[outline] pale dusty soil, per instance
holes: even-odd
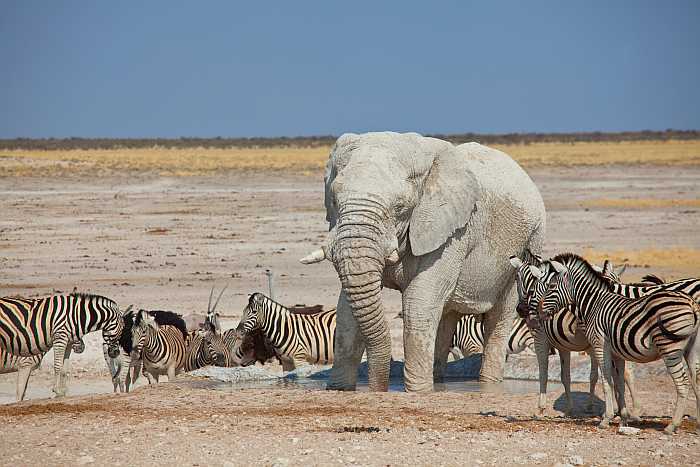
[[[249,390],[227,393],[177,384],[143,388],[127,396],[90,396],[79,393],[112,391],[102,359],[99,334],[91,334],[86,354],[74,356],[70,393],[75,395],[59,403],[31,400],[19,405],[0,406],[0,462],[7,465],[33,464],[50,458],[61,465],[85,462],[137,463],[174,461],[181,464],[269,463],[283,457],[295,464],[404,464],[545,463],[563,462],[572,454],[580,455],[586,464],[622,461],[628,464],[688,463],[700,461],[700,439],[687,431],[668,439],[660,434],[658,418],[646,422],[640,439],[595,430],[591,419],[530,420],[535,395],[437,393],[430,395],[384,394],[343,394],[294,390]],[[323,240],[326,229],[321,176],[230,175],[202,178],[167,178],[139,173],[127,178],[75,179],[4,178],[0,175],[0,295],[42,296],[55,291],[70,292],[74,287],[114,298],[123,306],[170,309],[178,312],[205,311],[210,288],[230,284],[219,308],[228,317],[224,327],[235,325],[250,292],[267,290],[266,267],[274,270],[276,297],[284,303],[318,303],[334,307],[339,285],[330,263],[305,267],[296,261]],[[609,167],[530,169],[548,208],[548,254],[564,251],[633,252],[671,247],[697,253],[700,249],[700,211],[692,202],[700,198],[699,167]],[[668,416],[674,396],[668,376],[655,381],[640,381],[645,412],[655,417]],[[634,280],[651,271],[669,278],[700,275],[698,264],[681,262],[628,269],[626,279]],[[30,399],[49,395],[51,352],[30,384]],[[403,358],[401,320],[391,319],[394,358]],[[14,392],[14,374],[0,376],[0,402],[11,402]],[[652,207],[636,210],[595,199],[640,199]],[[388,318],[400,311],[400,296],[394,291],[385,292]],[[343,426],[372,426],[391,430],[377,433],[336,433]],[[688,203],[648,203],[650,199],[688,199]],[[478,415],[493,410],[497,416]]]

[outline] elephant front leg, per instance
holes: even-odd
[[[441,318],[437,331],[435,350],[435,355],[433,371],[433,378],[434,382],[442,382],[444,378],[444,374],[447,362],[447,359],[452,347],[452,343],[458,321],[464,316],[455,312],[448,312]]]
[[[353,391],[356,387],[359,365],[365,349],[365,343],[360,332],[358,325],[347,300],[345,292],[341,290],[338,301],[336,315],[336,330],[334,344],[334,360],[327,388],[329,390]]]
[[[484,349],[482,365],[479,380],[482,382],[501,382],[503,379],[505,363],[507,339],[512,326],[518,298],[514,281],[510,286],[506,288],[500,301],[495,304],[493,308],[486,313],[484,317]]]

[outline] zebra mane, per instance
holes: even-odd
[[[115,303],[114,302],[114,300],[104,296],[95,294],[80,292],[73,292],[69,294],[70,297],[79,298],[87,300],[103,300],[107,301]]]
[[[597,271],[586,259],[574,253],[561,253],[552,258],[551,260],[559,262],[566,265],[576,264],[577,265],[581,264],[585,270],[591,275],[598,280],[607,287],[608,285],[608,281],[605,277],[602,272]]]
[[[276,301],[271,298],[260,292],[255,292],[249,296],[249,304],[252,304],[253,301],[256,296],[259,296],[263,298],[267,301],[271,302],[289,311],[289,308],[282,304]]]
[[[186,341],[188,337],[188,331],[185,322],[180,314],[171,311],[155,310],[143,310],[153,317],[155,321],[159,326],[164,325],[169,325],[177,328],[182,332],[184,340]],[[140,318],[140,314],[138,314],[134,323],[134,325],[139,325],[141,320]]]

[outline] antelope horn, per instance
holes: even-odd
[[[218,304],[220,299],[224,292],[227,288],[229,284],[227,284],[222,290],[219,295],[212,309],[211,308],[211,313],[215,313],[214,312]]]
[[[300,259],[299,261],[304,264],[312,264],[320,262],[326,259],[326,254],[324,248],[319,248],[308,255]]]
[[[214,286],[212,286],[210,293],[210,295],[208,303],[207,312],[209,313],[211,310],[211,301],[213,296],[214,290]]]

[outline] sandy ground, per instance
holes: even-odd
[[[579,455],[585,464],[623,462],[629,464],[688,463],[700,461],[699,438],[686,429],[670,439],[658,433],[674,399],[669,378],[640,382],[645,410],[649,417],[640,436],[628,437],[594,429],[591,419],[531,420],[534,396],[518,394],[343,394],[297,390],[246,390],[229,393],[178,383],[140,389],[127,396],[100,396],[79,394],[112,391],[102,359],[99,334],[87,336],[88,351],[72,359],[71,397],[57,403],[34,399],[49,396],[51,352],[30,383],[29,402],[0,407],[0,464],[28,466],[48,457],[60,464],[107,463],[249,464],[386,464],[541,463],[574,462],[568,457]],[[339,286],[331,264],[304,266],[297,262],[326,236],[320,176],[284,176],[273,174],[221,175],[214,177],[170,178],[140,173],[127,177],[62,179],[0,178],[0,295],[42,296],[52,292],[87,291],[112,297],[122,306],[169,309],[183,313],[205,311],[210,288],[230,284],[219,308],[226,316],[225,327],[235,325],[250,292],[267,290],[266,268],[275,272],[275,294],[281,302],[335,305]],[[548,210],[548,254],[565,251],[628,252],[632,263],[625,279],[634,280],[650,271],[671,278],[700,275],[697,264],[690,260],[700,251],[700,209],[694,205],[700,197],[700,167],[633,167],[603,166],[529,170],[542,193]],[[633,261],[648,249],[681,251],[681,260],[647,264]],[[603,200],[688,200],[633,209]],[[394,358],[403,358],[401,320],[391,319]],[[14,394],[14,374],[0,376],[0,402],[10,402]],[[401,307],[398,292],[386,291],[387,317],[393,317]],[[379,433],[340,432],[345,427],[379,427]]]

